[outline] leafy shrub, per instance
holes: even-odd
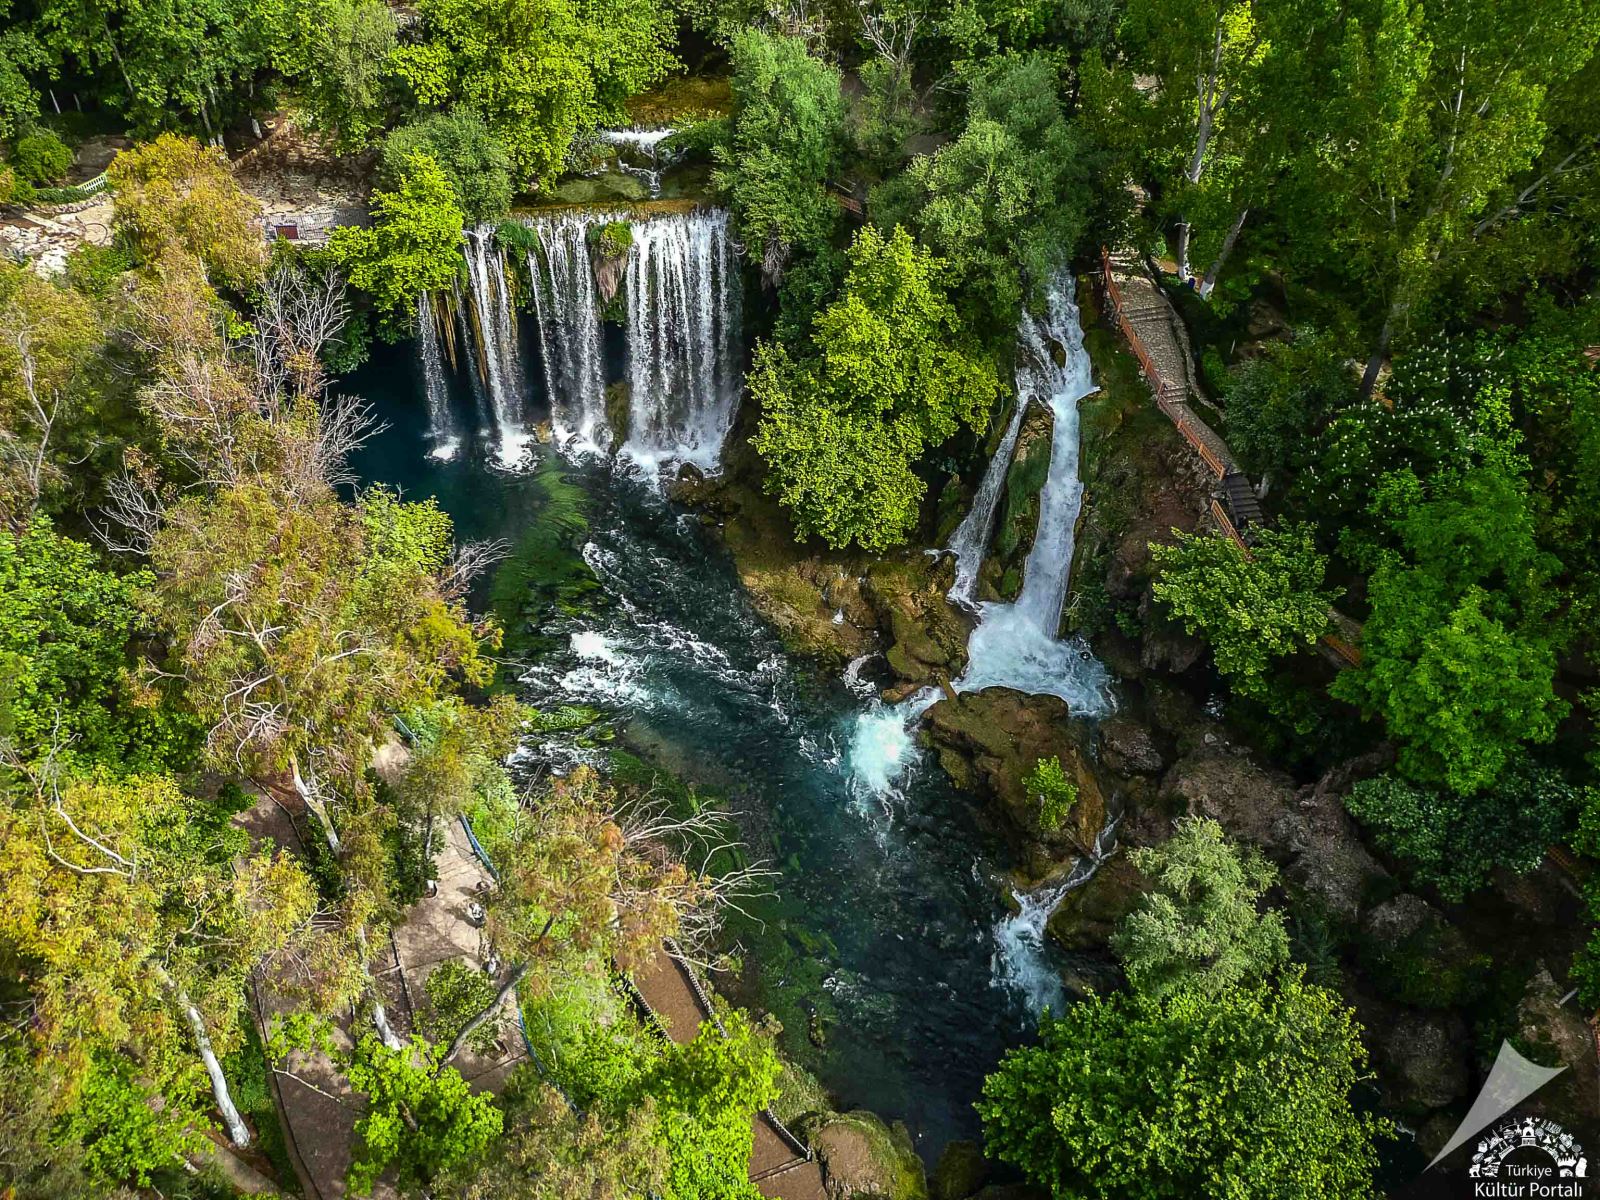
[[[595,247],[601,256],[607,258],[620,258],[626,255],[632,243],[633,237],[631,227],[626,221],[612,221],[601,225],[595,233]]]
[[[22,178],[36,185],[46,185],[62,177],[73,163],[73,153],[53,132],[41,131],[18,139],[11,155],[12,165]]]
[[[1029,795],[1037,799],[1039,806],[1040,827],[1050,832],[1059,829],[1078,799],[1078,789],[1076,783],[1067,777],[1058,757],[1053,756],[1048,759],[1038,759],[1023,781]]]

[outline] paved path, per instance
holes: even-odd
[[[818,1161],[802,1156],[779,1131],[770,1115],[763,1112],[754,1117],[750,1178],[769,1200],[824,1200],[827,1195]],[[694,1039],[702,1022],[713,1016],[701,1003],[687,973],[693,969],[663,950],[633,974],[634,984],[650,1009],[655,1013],[674,1042],[683,1043]]]

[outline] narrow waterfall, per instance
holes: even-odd
[[[968,667],[952,686],[959,693],[1003,685],[1029,694],[1053,694],[1065,700],[1074,714],[1094,716],[1111,708],[1108,674],[1080,639],[1058,640],[1057,633],[1068,588],[1080,502],[1078,402],[1094,390],[1070,274],[1062,272],[1050,285],[1044,314],[1025,314],[1019,328],[1019,349],[1015,383],[1019,403],[969,514],[951,544],[957,555],[957,579],[950,598],[968,601],[986,548],[995,504],[1009,463],[1026,404],[1034,397],[1048,404],[1053,415],[1050,464],[1040,495],[1039,523],[1025,564],[1022,590],[1013,604],[986,602],[978,605],[979,623],[968,641]],[[874,794],[885,795],[917,752],[913,732],[918,719],[940,698],[937,689],[925,688],[896,706],[875,705],[858,716],[851,737],[849,760],[855,780]],[[1065,358],[1058,367],[1053,350],[1059,346]]]
[[[968,644],[968,667],[953,686],[959,692],[1002,686],[1032,694],[1051,693],[1065,700],[1077,715],[1096,715],[1110,707],[1107,673],[1079,639],[1058,640],[1057,634],[1067,593],[1083,487],[1078,475],[1080,443],[1078,401],[1095,391],[1070,275],[1063,271],[1050,283],[1044,313],[1023,315],[1015,386],[1019,398],[1032,395],[1046,399],[1053,415],[1050,464],[1040,496],[1038,526],[1024,569],[1022,590],[1013,604],[983,603],[979,609],[981,619]],[[1053,350],[1064,350],[1064,362],[1057,366]]]
[[[990,461],[968,512],[950,541],[949,548],[955,558],[956,576],[949,597],[953,602],[970,607],[991,534],[997,505],[1031,397],[1019,390],[1011,416],[995,454]]]
[[[619,149],[617,167],[625,173],[643,179],[651,197],[656,198],[661,195],[662,179],[661,143],[678,130],[669,127],[648,129],[636,128],[602,130],[597,134],[600,140]],[[644,160],[645,165],[627,161],[627,155],[634,155]]]
[[[1049,1006],[1059,1012],[1065,999],[1059,973],[1044,954],[1047,921],[1066,894],[1088,882],[1115,849],[1115,831],[1121,815],[1112,815],[1097,837],[1089,855],[1079,858],[1064,877],[1041,884],[1030,891],[1012,893],[1019,910],[996,926],[996,950],[992,961],[993,981],[1022,995],[1031,1010],[1038,1012]]]
[[[467,233],[466,252],[472,327],[466,330],[469,342],[476,344],[478,373],[497,432],[499,460],[503,466],[514,466],[521,460],[532,437],[524,425],[521,369],[518,352],[515,312],[506,275],[503,254],[492,245],[493,229],[487,225]]]
[[[741,388],[739,339],[741,300],[737,255],[728,231],[728,212],[719,210],[653,217],[634,223],[625,279],[628,313],[628,367],[630,390],[630,428],[622,453],[650,472],[669,462],[690,463],[702,470],[715,470],[735,412]]]
[[[616,215],[571,211],[528,219],[526,223],[539,237],[540,251],[529,251],[528,262],[541,363],[551,410],[553,430],[558,443],[583,451],[604,451],[612,442],[605,411],[605,378],[600,304],[587,240],[590,228]]]
[[[417,314],[419,351],[428,413],[428,436],[433,445],[428,457],[447,462],[457,456],[460,445],[450,410],[443,351],[440,342],[440,332],[431,296],[425,291],[419,294]]]

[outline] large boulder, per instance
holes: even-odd
[[[1600,1132],[1600,1071],[1597,1067],[1594,1031],[1573,1003],[1562,1004],[1563,989],[1541,963],[1538,971],[1529,979],[1517,1008],[1516,1048],[1527,1057],[1547,1066],[1564,1066],[1568,1069],[1539,1092],[1529,1102],[1531,1109],[1558,1121],[1587,1144],[1592,1144]]]
[[[1029,871],[1042,874],[1052,863],[1090,850],[1107,817],[1104,787],[1083,749],[1084,732],[1072,722],[1064,701],[1049,695],[1027,695],[1010,689],[992,688],[948,697],[929,709],[926,728],[940,761],[957,786],[986,798],[1002,820],[1002,827],[1027,858]],[[1057,828],[1046,828],[1041,821],[1040,805],[1023,782],[1040,760],[1056,757],[1077,788],[1078,800]]]
[[[946,556],[935,559],[920,553],[876,560],[867,568],[861,593],[875,615],[880,634],[887,645],[886,658],[899,679],[918,684],[930,684],[958,676],[965,666],[970,620],[945,599],[954,581],[954,563]]]
[[[1098,728],[1101,759],[1112,772],[1125,775],[1158,775],[1166,768],[1168,759],[1156,734],[1148,725],[1134,717],[1119,713],[1103,721]]]
[[[1163,779],[1162,794],[1170,802],[1192,814],[1216,819],[1230,835],[1256,845],[1282,869],[1286,879],[1320,902],[1333,917],[1354,925],[1373,884],[1387,874],[1363,844],[1338,795],[1323,785],[1298,789],[1286,775],[1257,766],[1249,757],[1220,745],[1205,748],[1178,760]]]
[[[1145,890],[1145,880],[1125,855],[1118,853],[1105,862],[1087,882],[1065,894],[1047,922],[1047,931],[1066,949],[1075,951],[1096,950],[1104,947]]]
[[[887,1200],[928,1200],[928,1190],[925,1169],[903,1124],[888,1126],[873,1113],[860,1110],[829,1116],[808,1128],[809,1143],[820,1159],[830,1200],[851,1200],[855,1197],[872,1197]]]
[[[1466,1097],[1470,1086],[1470,1039],[1465,1023],[1456,1015],[1397,1008],[1361,1006],[1361,1014],[1375,1063],[1383,1080],[1385,1097],[1403,1112],[1419,1114],[1442,1108]]]

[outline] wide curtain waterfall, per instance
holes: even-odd
[[[527,220],[539,239],[540,247],[527,253],[538,346],[551,409],[553,430],[558,441],[582,449],[606,450],[611,440],[605,412],[605,377],[602,329],[597,283],[591,261],[587,235],[596,222],[594,214],[572,211]]]
[[[499,458],[503,465],[514,466],[520,460],[530,440],[524,419],[522,370],[518,350],[514,306],[506,274],[505,257],[493,243],[491,227],[484,226],[468,233],[465,246],[469,281],[470,327],[464,330],[469,344],[475,348],[475,363],[483,394],[497,431]]]
[[[669,461],[689,462],[702,469],[714,469],[732,422],[741,387],[738,337],[741,301],[736,255],[729,236],[726,210],[650,219],[635,224],[626,275],[631,428],[623,452],[647,468]]]
[[[535,338],[556,441],[565,448],[588,452],[613,449],[648,473],[683,464],[715,471],[741,395],[741,278],[725,209],[632,217],[622,210],[575,210],[523,218],[539,244],[526,255]],[[508,430],[523,427],[515,310],[507,283],[505,252],[495,244],[492,227],[483,226],[469,234],[467,250],[471,313],[480,336],[474,345],[480,374],[504,446],[512,445]],[[599,226],[625,222],[631,240],[621,267],[626,358],[626,378],[607,381],[603,314],[608,301],[600,286],[594,239]],[[605,398],[608,382],[627,383],[627,430],[612,429]],[[518,455],[527,439],[514,444]]]

